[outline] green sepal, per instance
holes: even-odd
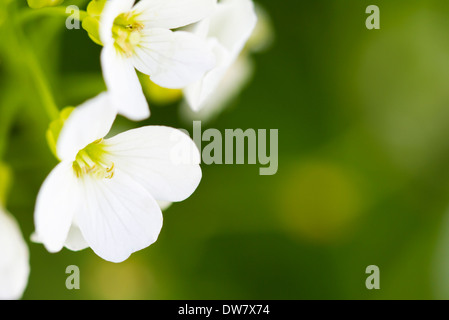
[[[55,6],[62,4],[64,0],[27,0],[29,7],[33,9],[38,9],[46,7]]]
[[[95,17],[89,16],[83,20],[82,25],[83,29],[87,32],[92,41],[93,41],[97,44],[103,46],[103,45],[100,39],[99,30],[99,19]]]
[[[107,1],[108,0],[93,0],[88,4],[86,12],[91,16],[100,16],[102,12]]]
[[[67,107],[60,111],[59,118],[51,122],[48,129],[46,133],[47,142],[49,146],[50,149],[55,156],[55,157],[59,159],[56,148],[57,142],[61,131],[66,121],[75,108],[73,107]]]
[[[83,29],[86,30],[90,38],[96,43],[100,45],[103,45],[100,39],[99,31],[100,23],[100,17],[106,3],[106,0],[92,0],[88,5],[86,10],[88,15],[83,21],[82,24]]]

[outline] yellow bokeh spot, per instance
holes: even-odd
[[[353,226],[362,209],[362,201],[360,191],[352,176],[342,168],[335,164],[317,161],[313,161],[293,166],[286,177],[282,181],[279,197],[281,218],[282,224],[289,233],[306,240],[318,243],[329,243],[344,238]]]
[[[111,264],[109,262],[94,260],[89,267],[90,271],[86,283],[87,289],[92,296],[102,300],[136,300],[149,299],[153,298],[152,292],[155,292],[155,278],[152,271],[148,267],[145,262],[133,258],[119,264]]]
[[[11,183],[11,172],[9,168],[9,167],[0,162],[0,207],[5,206],[7,194]]]
[[[182,99],[183,94],[182,90],[178,89],[170,89],[161,87],[150,80],[148,76],[142,74],[138,74],[141,81],[144,92],[146,96],[150,101],[154,103],[162,106],[174,103]]]
[[[47,7],[60,5],[65,0],[27,0],[27,2],[30,8],[37,9]]]

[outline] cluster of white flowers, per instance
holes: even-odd
[[[243,84],[240,79],[245,78],[249,68],[247,63],[239,60],[240,55],[256,26],[257,17],[253,2],[249,0],[222,0],[217,4],[216,0],[159,0],[142,0],[134,6],[134,0],[123,0],[119,2],[112,1],[104,8],[99,29],[100,40],[104,46],[101,59],[106,83],[118,112],[132,120],[144,120],[150,115],[147,103],[138,80],[135,69],[149,77],[153,83],[163,88],[182,89],[187,103],[195,113],[205,109],[211,109],[211,104],[218,105]]]
[[[174,202],[183,201],[195,191],[201,181],[200,153],[193,141],[178,129],[160,126],[145,126],[110,137],[107,136],[118,114],[135,121],[147,119],[151,114],[137,72],[148,76],[152,82],[163,88],[182,90],[187,104],[195,111],[199,111],[221,99],[221,89],[227,86],[225,80],[238,63],[239,58],[256,25],[257,17],[252,0],[181,0],[106,0],[92,0],[102,7],[98,19],[97,42],[102,44],[101,63],[107,91],[75,108],[61,112],[60,127],[53,134],[54,150],[60,162],[49,175],[43,184],[37,198],[35,212],[35,232],[32,237],[33,241],[42,243],[49,252],[59,252],[63,247],[76,251],[90,247],[101,258],[115,263],[125,261],[132,253],[147,247],[156,241],[162,228],[162,208]],[[28,275],[28,252],[15,223],[0,209],[0,243],[9,247],[0,263],[0,299],[21,297]]]

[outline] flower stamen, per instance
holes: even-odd
[[[85,148],[79,151],[73,163],[73,168],[76,176],[80,178],[85,175],[90,175],[95,178],[100,179],[112,179],[114,175],[115,170],[115,166],[113,162],[108,160],[105,156],[107,154],[104,150],[103,138],[90,144]]]
[[[144,26],[144,25],[136,20],[138,15],[131,12],[119,15],[115,20],[112,31],[116,49],[127,57],[131,57],[134,53],[136,47],[140,44],[141,40],[141,32]]]

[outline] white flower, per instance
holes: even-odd
[[[219,114],[224,108],[226,106],[235,99],[250,81],[253,75],[255,68],[253,61],[248,55],[240,55],[237,59],[229,68],[226,72],[225,76],[221,79],[216,89],[203,102],[198,110],[194,111],[188,102],[184,101],[181,105],[180,112],[182,118],[186,121],[198,120],[209,121]]]
[[[150,126],[127,131],[109,139],[103,139],[109,132],[116,115],[114,110],[110,105],[110,97],[104,93],[74,110],[67,120],[59,136],[57,146],[57,155],[62,161],[48,176],[38,195],[35,212],[35,241],[42,242],[50,252],[59,252],[63,246],[76,251],[90,246],[96,254],[108,261],[119,262],[126,260],[132,253],[147,247],[156,241],[162,226],[162,214],[157,201],[168,202],[177,202],[188,198],[197,187],[201,179],[200,158],[199,152],[193,141],[181,131],[161,126]]]
[[[20,230],[16,222],[11,215],[4,210],[0,204],[0,300],[5,300],[20,299],[27,285],[29,274],[29,255],[28,248],[23,238]]]
[[[255,11],[253,2],[250,0],[223,0],[217,5],[217,9],[212,16],[198,23],[195,27],[194,33],[206,39],[216,58],[216,66],[205,74],[203,78],[184,89],[184,94],[188,103],[193,111],[199,111],[207,106],[212,98],[215,101],[221,101],[226,99],[229,92],[233,91],[241,85],[250,73],[251,66],[242,61],[236,62],[246,43],[250,37],[257,23],[257,17]],[[227,76],[229,80],[224,80]]]
[[[142,0],[134,6],[134,0],[111,0],[106,3],[100,19],[100,37],[104,46],[101,57],[104,78],[113,102],[119,113],[133,120],[143,120],[149,116],[148,106],[136,73],[135,69],[149,76],[153,82],[163,87],[175,89],[182,88],[199,79],[215,65],[215,58],[204,40],[188,32],[172,30],[197,22],[211,14],[216,6],[216,0]]]

